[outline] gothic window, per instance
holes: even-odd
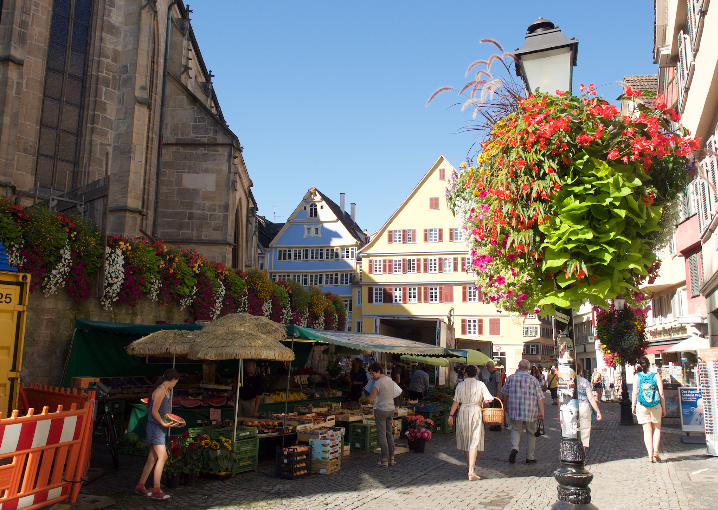
[[[311,218],[315,218],[318,216],[317,213],[317,205],[314,203],[313,202],[310,206],[309,211],[309,217]]]
[[[92,0],[54,0],[46,67],[36,174],[36,180],[42,187],[67,190],[79,184],[78,179],[79,168],[78,157],[81,129],[85,79],[89,41],[89,30],[92,8]]]

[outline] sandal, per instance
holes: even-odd
[[[656,462],[661,462],[661,459],[657,453],[655,453],[653,458],[654,458],[655,463]]]
[[[388,467],[389,465],[389,463],[384,461],[379,460],[381,461],[377,462],[377,467]]]
[[[390,460],[388,465],[391,466],[395,466],[397,465],[395,460],[393,459]]]
[[[648,457],[647,460],[648,463],[653,463],[654,461],[653,457]]]
[[[469,474],[468,477],[469,481],[475,481],[480,480],[482,479],[478,476],[474,474]]]

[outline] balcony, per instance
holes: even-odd
[[[675,237],[676,237],[676,251],[684,257],[690,254],[700,247],[701,241],[698,215],[694,214],[684,221],[677,225]]]

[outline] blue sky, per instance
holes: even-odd
[[[494,46],[478,43],[483,37],[498,40],[507,52],[522,46],[527,26],[540,16],[555,22],[566,36],[579,39],[578,64],[574,71],[574,92],[580,83],[595,83],[599,94],[612,101],[621,93],[617,84],[625,75],[658,73],[652,62],[653,30],[653,2],[649,1],[475,1],[257,1],[217,0],[191,3],[193,28],[207,67],[215,73],[214,84],[225,118],[241,142],[261,215],[284,222],[309,187],[314,186],[338,203],[341,191],[347,193],[347,203],[357,202],[357,222],[370,233],[383,225],[441,153],[457,167],[466,158],[477,135],[459,131],[472,119],[453,106],[458,99],[454,92],[447,92],[425,107],[428,97],[440,86],[462,87],[468,80],[463,76],[470,63],[494,54]]]

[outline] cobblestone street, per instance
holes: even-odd
[[[135,495],[132,491],[145,459],[122,455],[119,473],[106,465],[102,445],[94,445],[97,458],[94,465],[105,468],[105,475],[83,488],[83,492],[109,496],[116,500],[115,508],[124,510],[161,508],[222,510],[259,508],[278,509],[306,509],[331,508],[356,510],[409,508],[423,510],[448,508],[497,509],[547,509],[556,501],[556,483],[551,473],[558,465],[558,448],[560,433],[555,407],[547,405],[546,436],[537,439],[536,465],[525,465],[525,439],[515,465],[508,463],[509,431],[486,432],[486,451],[478,453],[477,472],[483,480],[468,482],[463,453],[455,449],[454,435],[435,434],[424,455],[409,453],[397,456],[397,466],[388,468],[375,467],[378,455],[353,452],[345,459],[340,472],[330,475],[315,475],[303,480],[282,480],[274,478],[274,464],[269,458],[260,459],[258,472],[243,473],[228,481],[203,480],[193,487],[168,491],[172,497],[168,502],[157,502]],[[718,459],[704,456],[705,445],[685,445],[680,442],[681,432],[676,423],[665,426],[661,447],[662,463],[647,464],[640,426],[625,427],[619,426],[620,406],[615,403],[603,403],[603,421],[594,425],[588,457],[588,469],[595,475],[592,485],[593,501],[601,510],[644,508],[694,510],[715,508],[718,497]]]

